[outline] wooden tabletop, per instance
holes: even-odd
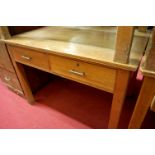
[[[110,67],[121,68],[128,70],[135,71],[137,68],[143,53],[146,47],[148,40],[150,34],[136,31],[135,32],[132,46],[129,61],[129,63],[127,64],[118,63],[113,61],[115,52],[115,41],[116,37],[117,29],[116,27],[105,27],[101,26],[95,27],[83,27],[85,26],[77,27],[61,27],[63,26],[57,27],[54,26],[50,27],[45,27],[24,33],[19,34],[12,37],[10,39],[4,40],[7,43],[13,45],[27,47],[38,50],[42,52],[46,52],[69,57],[73,58],[77,58],[85,61],[90,62],[102,64]]]
[[[155,78],[155,71],[148,69],[145,68],[146,55],[143,59],[143,61],[141,65],[140,69],[144,76],[151,77]]]

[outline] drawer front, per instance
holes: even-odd
[[[10,58],[8,52],[6,48],[5,43],[1,42],[0,42],[0,66],[12,72],[14,72],[14,69]]]
[[[16,61],[27,65],[30,66],[40,69],[48,71],[49,69],[48,57],[47,54],[38,52],[37,51],[26,48],[17,47],[13,46],[8,46],[9,51],[13,54],[13,56]]]
[[[1,80],[9,86],[14,88],[20,91],[22,91],[22,89],[16,75],[15,74],[0,68],[0,74]]]
[[[50,58],[51,72],[73,80],[82,83],[92,86],[96,88],[100,89],[113,93],[114,89],[115,80],[116,74],[116,70],[100,66],[101,65],[90,64],[85,62],[79,61],[74,60],[57,56],[53,55],[51,55]]]

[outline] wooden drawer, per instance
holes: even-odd
[[[43,53],[33,50],[26,48],[24,48],[12,46],[9,45],[8,47],[9,51],[13,54],[14,59],[18,62],[23,63],[21,64],[26,64],[26,65],[34,67],[40,69],[44,70],[49,71],[48,55],[44,53]]]
[[[0,65],[1,67],[6,69],[12,72],[14,72],[14,69],[11,61],[7,50],[5,45],[6,44],[0,41]]]
[[[12,87],[18,90],[22,91],[22,89],[18,80],[17,76],[15,74],[1,68],[0,69],[0,76],[2,81],[8,85],[6,86]]]
[[[51,72],[53,72],[54,73],[75,81],[89,85],[94,87],[100,89],[113,93],[114,89],[115,80],[116,74],[116,70],[100,66],[100,65],[85,63],[87,62],[78,61],[70,59],[57,56],[53,55],[51,55],[50,58]]]

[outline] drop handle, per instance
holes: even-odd
[[[75,74],[81,76],[85,76],[85,73],[84,72],[80,72],[75,70],[69,70],[70,73]]]
[[[31,60],[31,57],[25,56],[23,55],[20,57],[26,60]]]
[[[6,81],[10,81],[12,79],[9,77],[5,76],[4,79]]]

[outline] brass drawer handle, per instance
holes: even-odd
[[[73,70],[69,70],[69,72],[80,76],[85,76],[85,73],[83,72],[81,72]]]
[[[9,77],[5,76],[4,79],[6,81],[10,81],[12,79]]]
[[[20,57],[26,60],[31,60],[31,57],[25,56],[23,55]]]

